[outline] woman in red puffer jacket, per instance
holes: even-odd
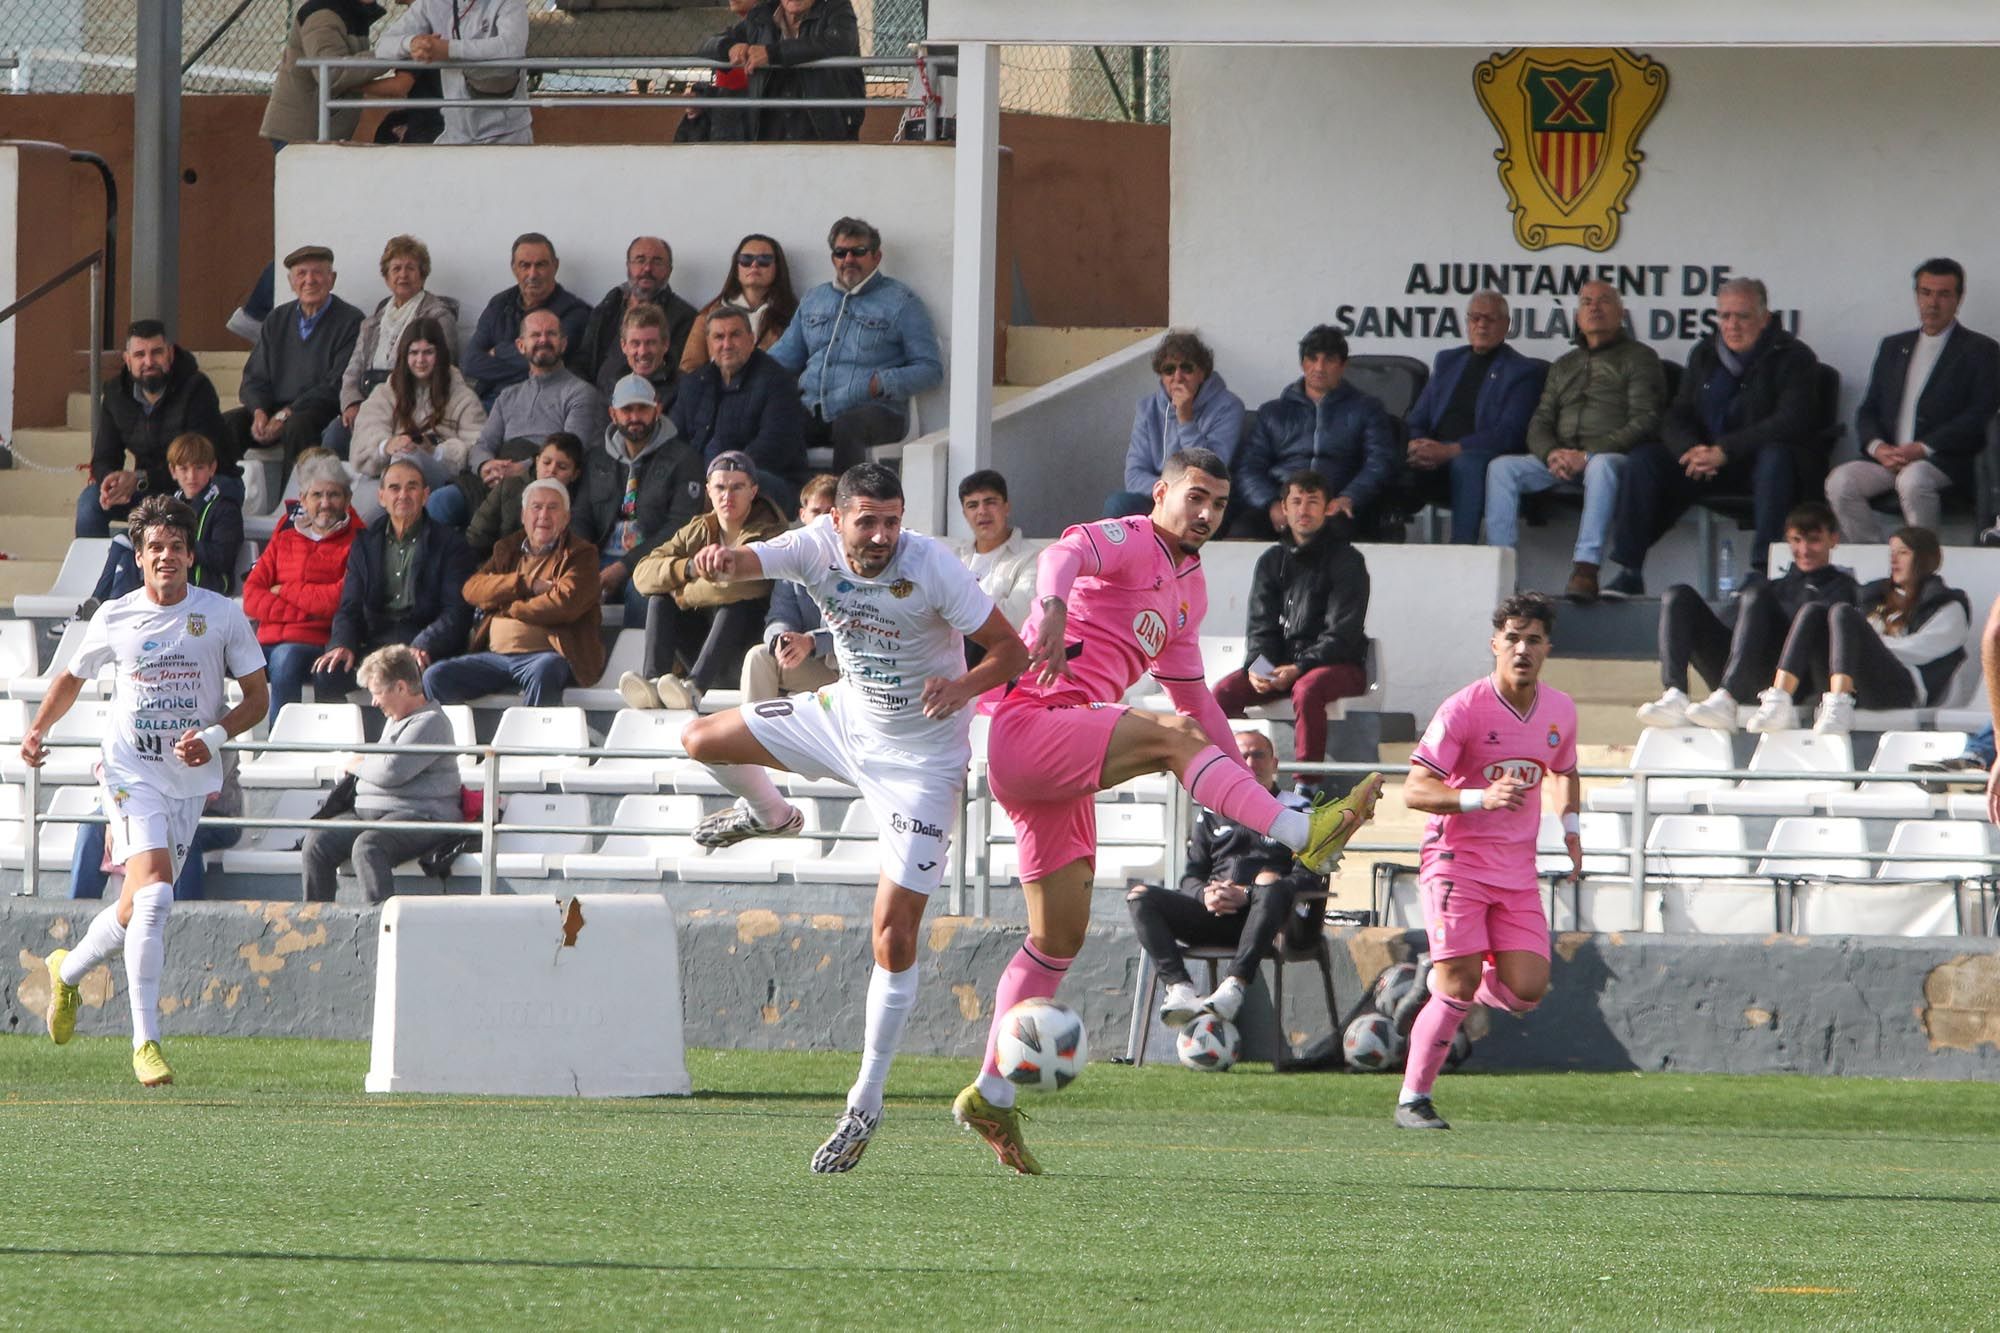
[[[300,700],[313,663],[325,650],[342,591],[351,543],[364,526],[350,504],[350,485],[344,466],[330,453],[322,457],[301,457],[295,468],[300,488],[300,507],[292,523],[279,529],[245,579],[243,599],[245,613],[257,623],[257,639],[266,652],[270,690],[270,721],[274,723],[283,705]]]

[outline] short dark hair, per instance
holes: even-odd
[[[738,306],[726,302],[714,307],[706,316],[707,327],[712,329],[717,322],[734,320],[742,323],[746,331],[754,333],[749,312]]]
[[[1197,470],[1226,480],[1231,476],[1227,464],[1214,450],[1197,446],[1179,450],[1164,459],[1159,479],[1170,483],[1188,470]]]
[[[871,250],[879,250],[882,243],[880,231],[865,220],[844,215],[833,223],[828,234],[828,243],[830,250],[841,237],[862,237],[866,239]]]
[[[1798,504],[1789,511],[1784,520],[1784,530],[1805,533],[1821,532],[1839,535],[1840,531],[1836,514],[1824,501],[1810,500]]]
[[[1501,601],[1493,612],[1492,625],[1495,630],[1502,629],[1511,620],[1540,621],[1545,632],[1552,636],[1556,617],[1556,609],[1553,600],[1540,592],[1523,592],[1513,594]]]
[[[1345,335],[1330,325],[1321,324],[1313,327],[1301,339],[1298,345],[1298,354],[1301,362],[1314,355],[1329,355],[1345,361],[1349,354],[1349,346]]]
[[[510,262],[524,244],[538,244],[547,247],[552,259],[559,261],[559,257],[552,241],[545,234],[532,231],[517,235],[510,248]]]
[[[542,449],[553,446],[569,458],[575,468],[580,480],[587,466],[585,446],[578,436],[565,430],[549,434],[537,449],[537,454]]]
[[[126,336],[128,341],[132,339],[148,340],[168,338],[166,326],[162,320],[148,318],[133,321],[128,327]]]
[[[1330,498],[1332,494],[1332,487],[1328,480],[1316,470],[1306,469],[1292,473],[1285,480],[1283,494],[1289,494],[1292,488]]]
[[[846,509],[851,499],[866,498],[879,501],[902,500],[904,495],[897,473],[882,463],[865,462],[851,467],[841,474],[835,493],[836,508]]]
[[[1913,283],[1926,274],[1937,276],[1949,276],[1956,280],[1958,293],[1961,297],[1966,289],[1966,278],[1963,266],[1955,260],[1945,257],[1934,257],[1924,261],[1913,271]]]
[[[156,494],[148,497],[131,510],[128,519],[128,531],[135,550],[143,550],[151,529],[162,526],[179,530],[191,549],[200,523],[193,509],[183,501],[170,495]]]
[[[1152,357],[1151,368],[1155,375],[1161,374],[1163,365],[1183,361],[1193,364],[1205,377],[1213,373],[1213,354],[1207,344],[1193,330],[1172,330],[1163,336]]]
[[[968,474],[957,486],[957,495],[961,504],[972,494],[987,491],[995,492],[1003,501],[1010,500],[1007,483],[1002,473],[994,469],[981,469]]]

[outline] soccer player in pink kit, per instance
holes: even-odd
[[[1210,450],[1188,449],[1168,457],[1154,489],[1152,514],[1076,525],[1044,551],[1038,561],[1037,607],[1022,635],[1030,645],[1029,666],[993,712],[988,746],[992,792],[1016,825],[1030,935],[998,981],[984,1067],[953,1104],[954,1119],[987,1140],[1003,1164],[1025,1175],[1041,1172],[1022,1140],[1014,1087],[997,1071],[996,1048],[1000,1017],[1023,999],[1054,996],[1082,943],[1089,918],[1096,846],[1095,794],[1142,775],[1172,771],[1200,804],[1295,849],[1302,864],[1319,875],[1330,871],[1346,841],[1370,818],[1382,779],[1371,774],[1343,800],[1306,811],[1285,808],[1240,759],[1228,720],[1205,683],[1198,642],[1207,596],[1198,553],[1221,520],[1230,489],[1226,463]],[[1178,710],[1172,717],[1124,707],[1118,702],[1139,677],[1150,671]]]
[[[1538,681],[1552,646],[1554,606],[1545,596],[1529,593],[1508,597],[1493,614],[1495,672],[1444,701],[1415,751],[1403,795],[1408,807],[1431,814],[1420,855],[1420,881],[1432,959],[1428,996],[1410,1031],[1406,1076],[1394,1121],[1404,1129],[1449,1129],[1429,1097],[1456,1033],[1474,1002],[1525,1016],[1548,990],[1550,948],[1536,865],[1543,777],[1552,773],[1564,779],[1562,822],[1574,871],[1581,870],[1575,705],[1569,696]]]

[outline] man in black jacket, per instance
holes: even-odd
[[[1249,707],[1290,697],[1294,710],[1296,760],[1319,763],[1326,756],[1326,708],[1333,701],[1366,693],[1366,618],[1371,584],[1363,556],[1327,520],[1331,487],[1322,475],[1308,470],[1288,477],[1283,500],[1288,531],[1281,543],[1264,552],[1254,569],[1247,621],[1247,666],[1229,674],[1215,686],[1215,697],[1227,715],[1241,718]]]
[[[1206,1010],[1232,1022],[1264,960],[1272,955],[1282,930],[1295,945],[1307,942],[1323,928],[1323,897],[1301,905],[1299,897],[1323,892],[1325,881],[1296,865],[1290,848],[1206,809],[1200,809],[1187,848],[1186,869],[1178,892],[1161,885],[1135,885],[1126,902],[1140,941],[1167,987],[1160,1018],[1168,1026],[1181,1027]],[[1290,808],[1305,808],[1304,797],[1277,790],[1277,758],[1271,740],[1260,731],[1237,731],[1236,742],[1256,778]],[[1203,998],[1191,982],[1180,946],[1236,946],[1226,977],[1213,994]]]
[[[1957,323],[1956,316],[1964,294],[1965,274],[1956,260],[1927,259],[1914,274],[1920,327],[1882,340],[1872,369],[1868,387],[1857,412],[1856,431],[1864,456],[1843,464],[1827,477],[1826,493],[1846,535],[1853,541],[1885,541],[1887,525],[1870,508],[1873,498],[1895,491],[1904,523],[1939,531],[1945,492],[1971,493],[1975,460],[1985,446],[1986,428],[2000,404],[2000,344]]]
[[[1660,437],[1630,451],[1619,494],[1610,555],[1623,569],[1603,590],[1612,598],[1643,595],[1641,570],[1647,553],[1695,501],[1709,496],[1750,494],[1753,502],[1754,534],[1746,568],[1760,574],[1765,569],[1768,547],[1782,538],[1785,517],[1803,489],[1808,491],[1824,473],[1826,459],[1816,426],[1817,356],[1771,318],[1765,285],[1754,277],[1725,281],[1716,294],[1718,334],[1693,346],[1679,389],[1662,419]]]
[[[530,378],[529,361],[519,345],[523,322],[529,313],[547,308],[558,318],[565,342],[565,365],[588,383],[596,367],[585,368],[581,352],[593,307],[557,282],[560,261],[552,241],[540,232],[526,232],[515,238],[510,253],[510,267],[516,282],[488,299],[466,348],[461,369],[489,412],[502,390]]]
[[[811,61],[859,55],[858,21],[850,0],[764,0],[733,26],[703,43],[698,53],[708,59],[724,60],[748,73],[748,99],[859,100],[867,95],[860,68],[799,68]],[[749,139],[768,141],[852,140],[859,137],[864,108],[854,105],[841,107],[753,108],[737,113],[747,119]]]
[[[579,375],[597,385],[608,398],[617,381],[636,369],[654,382],[662,406],[672,403],[682,354],[697,313],[694,307],[671,289],[670,280],[674,265],[671,247],[662,237],[640,236],[629,243],[626,256],[627,281],[610,289],[591,313],[580,347],[574,352]],[[624,346],[627,333],[626,314],[644,304],[656,307],[664,317],[659,327],[658,374],[634,364]]]
[[[315,695],[321,699],[342,697],[355,687],[355,663],[388,644],[406,644],[415,652],[420,669],[464,652],[473,617],[461,590],[478,565],[459,530],[427,518],[424,507],[429,493],[420,469],[406,460],[391,461],[382,475],[379,496],[386,510],[351,545],[339,607],[333,618],[327,650],[313,664]]]
[[[707,326],[708,363],[685,379],[669,414],[683,439],[702,456],[704,466],[723,452],[736,451],[747,454],[757,466],[757,490],[786,513],[798,508],[799,487],[810,475],[805,442],[806,416],[795,377],[756,345],[746,313],[725,304],[711,312]]]
[[[160,320],[139,320],[128,326],[121,371],[102,386],[98,429],[93,441],[89,480],[76,504],[75,537],[108,537],[112,520],[125,518],[133,504],[150,494],[175,494],[176,488],[168,460],[169,445],[182,433],[200,434],[220,451],[225,445],[224,424],[217,393],[193,355],[172,342]],[[241,483],[232,477],[225,484],[241,502]]]
[[[650,383],[635,374],[616,384],[604,433],[587,447],[585,477],[571,521],[572,530],[599,551],[603,600],[623,600],[628,624],[641,624],[646,613],[646,598],[630,586],[630,575],[639,562],[664,540],[673,535],[707,505],[703,459],[686,444],[655,401]]]
[[[1771,680],[1794,616],[1806,604],[1856,604],[1860,588],[1851,573],[1830,563],[1841,534],[1833,511],[1819,501],[1810,501],[1796,507],[1785,519],[1785,537],[1792,555],[1792,567],[1777,580],[1756,579],[1738,597],[1734,627],[1725,624],[1694,587],[1683,584],[1669,588],[1660,605],[1659,648],[1664,694],[1639,708],[1638,717],[1647,726],[1674,727],[1691,724],[1728,732],[1737,730],[1739,704],[1750,702]],[[1691,703],[1688,692],[1690,664],[1710,682],[1714,692],[1700,703]]]

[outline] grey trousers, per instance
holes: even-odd
[[[339,864],[350,859],[368,902],[379,904],[395,893],[393,868],[459,836],[451,832],[433,833],[423,831],[316,828],[308,833],[303,845],[305,901],[327,902],[334,900]],[[363,819],[408,818],[381,812],[363,812],[351,817]]]

